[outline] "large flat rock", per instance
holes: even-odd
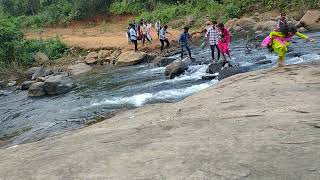
[[[150,57],[147,53],[141,52],[128,51],[121,54],[118,58],[116,64],[118,66],[129,66],[138,64],[144,61],[147,61]]]
[[[266,70],[236,75],[223,80],[213,87],[204,90],[177,103],[168,104],[150,105],[140,108],[123,112],[108,120],[77,131],[8,149],[0,149],[0,179],[227,179],[288,179],[292,180],[311,179],[319,179],[320,173],[320,63],[308,65],[294,65],[279,69]]]

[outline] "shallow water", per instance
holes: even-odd
[[[13,136],[15,136],[7,146],[38,140],[48,136],[83,127],[89,121],[99,116],[113,111],[143,106],[144,104],[156,103],[174,102],[179,101],[192,94],[215,84],[217,80],[206,81],[201,78],[205,74],[207,65],[196,65],[190,66],[188,71],[183,75],[171,80],[165,78],[164,73],[165,68],[161,68],[150,65],[138,65],[140,66],[127,67],[115,69],[105,68],[81,77],[77,78],[78,86],[71,92],[60,96],[41,98],[28,98],[25,91],[17,91],[13,92],[7,96],[0,96],[0,139],[4,139]],[[294,40],[298,43],[293,43],[294,52],[302,52],[304,56],[285,59],[287,64],[294,64],[320,60],[320,33],[313,33],[309,35],[316,39],[319,43],[306,43],[300,40]],[[275,67],[277,56],[269,53],[265,50],[255,50],[248,54],[241,48],[233,48],[232,55],[235,61],[241,66],[249,66],[253,64],[255,59],[264,55],[274,63],[258,66],[252,70]],[[207,48],[203,50],[197,48],[193,48],[194,57],[199,61],[210,58],[210,50]],[[233,46],[244,46],[244,41],[233,42]]]

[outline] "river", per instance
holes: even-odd
[[[6,140],[11,138],[9,142],[2,145],[4,147],[40,140],[46,137],[59,134],[84,127],[87,123],[96,118],[111,112],[133,108],[153,103],[166,103],[179,101],[201,90],[212,86],[218,82],[217,80],[202,80],[202,76],[206,74],[207,64],[190,66],[187,72],[181,76],[171,80],[165,78],[164,73],[165,68],[155,67],[149,64],[119,68],[100,68],[92,73],[81,76],[76,79],[78,86],[70,92],[59,96],[42,98],[29,98],[26,91],[15,91],[6,96],[0,96],[0,140]],[[296,64],[320,60],[320,32],[307,34],[317,40],[317,43],[307,43],[301,40],[296,39],[292,47],[295,53],[302,53],[303,55],[299,57],[286,57],[286,64]],[[257,66],[251,70],[271,68],[276,65],[277,55],[268,53],[267,50],[254,50],[250,53],[245,53],[244,48],[231,48],[234,60],[241,66],[251,66],[257,58],[264,56],[268,59],[273,60],[271,64]],[[199,61],[210,58],[210,52],[209,47],[203,50],[198,48],[193,48],[194,57]],[[232,47],[244,46],[245,41],[238,40],[232,44]],[[175,58],[179,59],[179,54]]]

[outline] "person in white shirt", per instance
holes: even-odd
[[[155,24],[155,28],[157,32],[158,38],[159,39],[161,38],[159,37],[161,28],[160,20],[157,20]]]
[[[135,29],[135,25],[131,24],[130,23],[130,27],[131,27],[129,32],[130,36],[131,43],[132,42],[135,46],[135,51],[138,51],[137,35],[137,33]]]
[[[167,31],[168,27],[166,24],[160,31],[159,36],[161,44],[161,53],[164,49],[165,48],[166,48],[170,46],[170,44],[168,38],[167,39],[166,34],[168,34],[172,35],[171,33]],[[164,46],[164,43],[166,43],[166,46]]]

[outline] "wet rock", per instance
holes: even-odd
[[[108,50],[100,50],[98,54],[98,58],[101,59],[105,59],[111,55],[112,53],[112,51]]]
[[[286,57],[291,57],[289,58],[295,57],[299,57],[303,56],[303,53],[299,52],[295,52],[291,51],[292,52],[287,53]]]
[[[214,74],[220,72],[223,66],[223,63],[222,62],[216,63],[217,62],[213,63],[212,63],[208,66],[207,73]]]
[[[151,58],[150,57],[147,53],[141,52],[128,51],[128,52],[123,53],[119,56],[117,61],[116,64],[118,66],[129,66],[138,64],[144,61],[149,61],[147,60]]]
[[[302,32],[301,33],[309,31],[305,28],[304,27],[300,27],[298,30],[298,32]]]
[[[269,64],[273,62],[270,60],[261,60],[259,61],[258,61],[254,64],[260,65]]]
[[[156,57],[153,61],[152,63],[157,66],[162,67],[166,66],[173,62],[174,61],[176,60],[174,58],[164,57]]]
[[[187,64],[185,62],[179,61],[178,62],[174,62],[167,66],[165,70],[165,75],[169,77],[171,79],[175,78],[175,77],[179,76],[185,72],[188,68]]]
[[[15,81],[9,81],[7,84],[8,87],[12,87],[16,85],[18,83]]]
[[[68,67],[67,69],[70,74],[70,75],[74,76],[82,74],[88,72],[92,70],[92,69],[93,68],[88,65],[84,63],[78,63],[80,64],[76,64]]]
[[[53,71],[51,69],[47,69],[43,67],[41,68],[36,70],[32,76],[32,78],[30,79],[35,80],[39,77],[43,77],[53,74]]]
[[[0,89],[2,89],[6,87],[6,85],[5,81],[0,81]]]
[[[62,75],[59,75],[51,77],[44,82],[44,91],[49,95],[56,95],[61,94],[67,92],[76,86],[76,85],[73,79],[67,76]]]
[[[305,27],[310,30],[318,30],[320,29],[320,25],[319,21],[320,17],[320,10],[308,10],[304,16],[302,18],[297,24],[298,27],[302,27],[301,26]]]
[[[16,86],[15,90],[21,90],[21,86]]]
[[[46,94],[45,90],[44,89],[44,82],[37,82],[33,84],[32,84],[28,91],[28,96],[33,97],[38,97],[45,96]]]
[[[226,67],[224,68],[219,72],[218,79],[221,80],[234,75],[247,72],[249,71],[249,68],[247,67],[243,67],[238,66],[234,67]]]
[[[29,78],[31,78],[34,73],[39,70],[43,68],[44,67],[32,67],[30,68],[25,71],[25,75]]]
[[[253,58],[254,63],[255,62],[258,62],[266,59],[268,57],[264,56],[261,56]]]
[[[202,80],[211,80],[216,78],[217,76],[218,75],[209,74],[204,76],[203,75]]]
[[[46,76],[44,77],[39,77],[35,80],[38,82],[44,82],[51,77],[53,76]]]
[[[34,81],[26,81],[22,83],[20,91],[21,90],[27,90],[36,82]]]
[[[34,57],[36,62],[41,65],[47,63],[49,60],[48,56],[45,54],[41,52],[37,52],[39,53],[36,53],[35,57]]]

